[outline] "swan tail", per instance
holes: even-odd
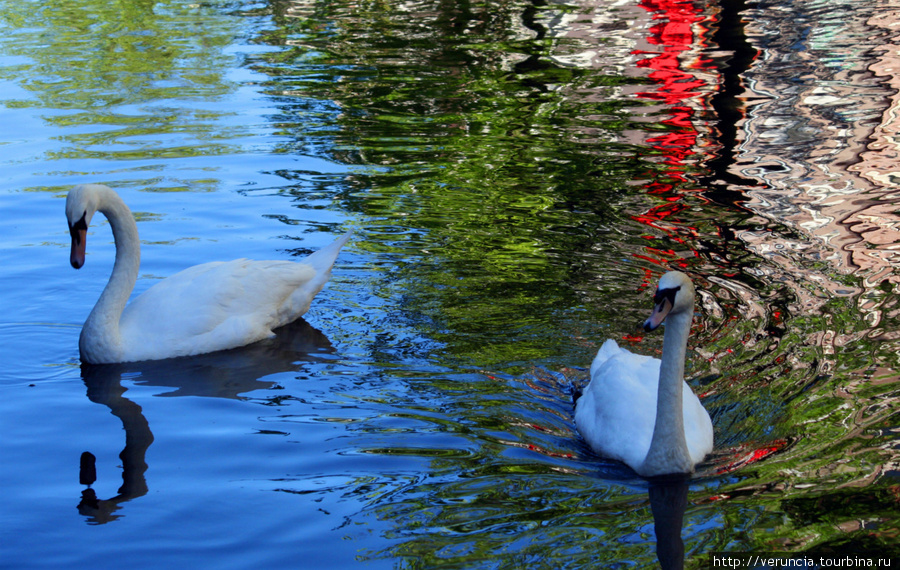
[[[598,351],[596,358],[598,358],[604,361],[608,359],[614,355],[622,351],[617,342],[613,339],[607,339]]]
[[[327,246],[314,252],[298,263],[314,268],[315,273],[312,278],[297,289],[291,296],[291,308],[290,312],[293,316],[289,321],[304,314],[308,310],[314,296],[320,292],[330,278],[332,267],[341,249],[352,236],[352,232],[348,232]]]
[[[311,266],[316,270],[317,274],[322,273],[329,273],[341,249],[350,238],[353,232],[348,232],[329,245],[322,248],[314,252],[299,262]]]
[[[604,363],[617,354],[623,352],[614,339],[607,339],[598,351],[592,363],[590,371],[592,378],[597,373]]]

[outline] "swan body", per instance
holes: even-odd
[[[87,228],[94,213],[101,212],[109,221],[116,245],[116,259],[110,279],[82,329],[79,341],[81,361],[93,364],[153,360],[199,354],[243,346],[273,335],[273,329],[293,322],[309,309],[312,299],[325,286],[338,253],[349,238],[347,234],[298,263],[289,261],[257,261],[245,259],[196,265],[160,281],[125,306],[137,280],[140,261],[140,248],[137,227],[131,212],[116,192],[104,185],[91,184],[74,187],[67,196],[66,211],[72,240],[71,265],[77,269],[84,265]]]
[[[619,347],[614,340],[607,340],[600,348],[591,366],[591,380],[576,404],[575,420],[577,428],[594,451],[601,455],[624,462],[642,476],[652,476],[693,472],[694,468],[713,448],[713,429],[710,416],[684,380],[684,362],[694,303],[694,288],[687,276],[679,272],[669,272],[661,278],[654,300],[656,305],[652,315],[644,324],[645,331],[653,330],[666,319],[662,360],[635,354]]]

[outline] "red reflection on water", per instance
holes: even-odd
[[[632,219],[665,233],[676,243],[684,246],[685,242],[677,233],[696,235],[696,228],[679,223],[677,214],[689,206],[683,202],[684,192],[697,193],[701,189],[691,188],[686,173],[692,161],[699,153],[701,132],[695,123],[697,112],[707,109],[706,97],[714,90],[702,76],[714,72],[712,61],[698,55],[705,46],[704,41],[706,30],[702,23],[708,18],[704,11],[692,2],[675,0],[642,0],[639,6],[653,13],[652,18],[659,22],[649,28],[648,44],[660,47],[659,51],[636,51],[632,53],[649,56],[637,62],[638,67],[650,70],[648,77],[656,83],[651,90],[636,93],[639,98],[657,101],[663,108],[661,113],[668,116],[660,122],[667,127],[666,131],[646,140],[652,150],[661,157],[659,162],[665,166],[645,187],[648,193],[660,196],[665,202]],[[646,247],[640,258],[662,266],[687,267],[687,260],[673,250]]]
[[[788,444],[787,440],[780,439],[765,445],[758,447],[743,446],[738,448],[733,452],[731,461],[726,465],[716,470],[716,474],[719,475],[730,472],[757,462],[785,448]]]

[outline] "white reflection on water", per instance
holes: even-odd
[[[760,214],[785,224],[812,238],[811,242],[782,244],[795,254],[795,272],[821,261],[838,273],[854,273],[873,288],[886,279],[894,284],[900,282],[895,270],[900,240],[897,225],[900,221],[890,203],[896,202],[897,140],[897,80],[896,13],[887,9],[874,13],[860,9],[855,3],[807,2],[805,18],[798,21],[792,12],[768,11],[769,5],[755,6],[746,13],[749,38],[761,55],[746,73],[746,101],[751,105],[743,126],[736,169],[743,177],[760,181],[761,185],[747,190],[755,200],[748,205]],[[821,284],[834,294],[859,296],[860,290],[836,283]],[[773,248],[759,245],[761,255],[767,255]]]

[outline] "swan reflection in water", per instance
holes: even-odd
[[[123,503],[147,494],[148,490],[145,474],[148,468],[145,457],[154,437],[140,406],[124,396],[127,388],[121,385],[123,377],[140,385],[177,388],[164,396],[199,396],[231,398],[256,390],[272,388],[276,383],[259,380],[268,375],[297,369],[304,363],[324,360],[335,351],[327,337],[302,319],[276,330],[276,336],[244,347],[196,356],[164,360],[98,365],[83,364],[81,369],[89,400],[105,406],[122,422],[125,433],[125,446],[120,454],[123,483],[115,497],[100,499],[91,486],[97,479],[95,456],[88,451],[82,453],[79,478],[81,484],[89,486],[83,490],[78,510],[92,524],[102,524],[115,520],[122,515],[117,513]]]
[[[684,566],[684,543],[681,535],[684,515],[686,508],[690,476],[686,474],[669,475],[649,478],[649,497],[657,543],[657,556],[662,570],[681,570]]]
[[[685,550],[682,534],[690,487],[692,483],[697,483],[690,473],[672,474],[642,478],[638,478],[634,471],[619,462],[602,462],[601,467],[594,473],[602,480],[619,481],[628,485],[634,484],[635,490],[646,488],[653,520],[656,543],[656,556],[661,570],[684,570]],[[636,530],[642,532],[646,521],[643,517],[638,517]],[[596,559],[601,565],[612,561],[601,556]]]

